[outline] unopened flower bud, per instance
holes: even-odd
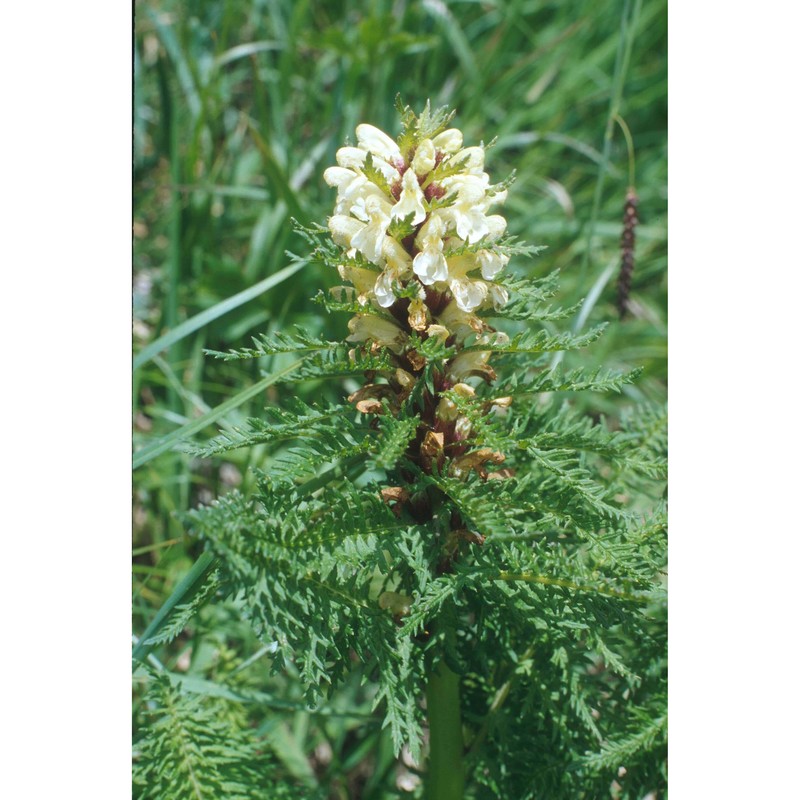
[[[463,135],[459,129],[448,129],[436,136],[432,141],[433,145],[438,149],[448,153],[455,153],[459,151],[463,144]]]
[[[461,397],[466,398],[470,398],[475,396],[475,389],[468,384],[464,383],[458,383],[452,387],[452,391],[457,394]]]
[[[398,367],[395,372],[395,379],[400,387],[400,388],[404,390],[413,388],[416,382],[416,378],[410,373]]]
[[[429,337],[435,337],[440,338],[443,342],[449,337],[450,333],[447,328],[442,325],[436,324],[432,324],[428,326],[427,331]]]
[[[436,413],[437,418],[444,422],[452,422],[458,417],[458,408],[452,400],[444,396],[440,401],[437,407]]]
[[[413,298],[410,302],[408,312],[408,321],[413,330],[423,331],[427,328],[429,312],[421,298]]]
[[[435,167],[436,161],[436,154],[433,142],[429,139],[424,139],[417,147],[412,163],[412,168],[416,175],[421,177],[426,175]]]
[[[458,440],[463,440],[468,438],[472,430],[472,424],[466,416],[459,416],[455,425],[455,435]]]

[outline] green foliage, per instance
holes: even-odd
[[[250,418],[242,428],[235,427],[202,445],[190,448],[191,452],[200,457],[210,457],[243,447],[251,447],[258,444],[273,443],[302,436],[309,431],[316,436],[326,433],[334,435],[338,429],[334,421],[341,410],[336,407],[321,409],[296,401],[296,412],[278,408],[267,409],[265,418]]]
[[[417,434],[419,419],[415,416],[398,419],[386,415],[381,421],[380,425],[381,437],[379,445],[372,453],[373,464],[379,469],[386,470],[392,470],[406,451],[411,441]]]
[[[214,594],[219,587],[219,576],[215,573],[201,586],[192,599],[175,607],[158,631],[143,641],[143,645],[148,647],[173,641],[183,632],[200,608],[204,606]]]
[[[335,349],[339,346],[337,342],[329,342],[310,335],[306,331],[299,330],[294,334],[277,332],[271,335],[265,334],[253,339],[254,346],[250,348],[243,348],[225,353],[207,350],[206,353],[226,361],[248,359],[285,353],[311,352]]]
[[[663,515],[652,505],[643,522],[619,500],[630,477],[636,476],[638,495],[658,476],[663,416],[647,406],[627,415],[624,428],[614,432],[552,399],[542,403],[536,397],[572,391],[618,392],[637,377],[595,369],[509,371],[493,386],[480,388],[474,396],[443,393],[469,424],[475,445],[504,453],[502,479],[488,480],[468,470],[466,477],[453,472],[457,457],[427,475],[408,457],[422,421],[413,409],[424,408],[427,379],[456,355],[438,339],[414,340],[409,345],[429,361],[399,415],[385,407],[369,426],[357,423],[357,412],[346,406],[279,408],[211,441],[197,452],[211,456],[234,448],[296,440],[299,445],[280,451],[249,498],[236,491],[189,515],[189,523],[223,565],[224,594],[242,601],[248,620],[263,639],[279,643],[273,670],[296,666],[310,704],[331,697],[347,678],[349,664],[356,657],[378,684],[372,707],[380,709],[397,751],[404,743],[419,758],[423,719],[418,693],[437,658],[443,657],[469,687],[464,708],[479,744],[471,754],[477,765],[490,757],[493,769],[521,769],[519,748],[529,746],[506,729],[514,724],[498,712],[487,717],[493,694],[503,690],[518,698],[528,720],[551,745],[529,778],[542,790],[567,792],[596,776],[607,776],[610,762],[581,756],[591,748],[624,754],[628,763],[643,763],[651,776],[661,740],[655,735],[609,739],[594,714],[600,706],[622,714],[625,692],[638,691],[651,703],[636,665],[621,655],[632,637],[641,649],[660,655],[661,640],[642,610],[663,598],[659,574],[665,563]],[[499,352],[567,350],[595,340],[599,331],[579,336],[527,331]],[[407,616],[393,617],[381,599],[387,592],[409,598]],[[381,486],[407,486],[407,497],[382,498]],[[525,665],[519,682],[504,676],[517,659]],[[414,518],[422,508],[431,509],[430,523],[419,525]],[[535,657],[518,650],[525,642],[535,642]],[[436,565],[444,551],[450,566],[443,572]],[[508,394],[510,403],[491,404],[498,393]],[[466,544],[485,536],[483,547]],[[556,779],[553,764],[567,771]],[[395,357],[384,351],[387,369]]]
[[[368,179],[382,190],[386,196],[391,197],[391,188],[383,174],[374,166],[372,154],[368,152],[363,169],[363,173]]]
[[[261,636],[279,642],[274,667],[279,670],[290,658],[297,666],[307,688],[306,699],[315,704],[343,679],[352,653],[377,667],[380,687],[375,703],[386,698],[387,720],[398,743],[407,741],[418,755],[421,714],[415,702],[415,685],[420,675],[413,676],[410,645],[402,643],[390,615],[378,606],[377,569],[387,565],[403,539],[420,531],[408,531],[379,499],[377,492],[327,484],[312,498],[304,485],[297,489],[287,481],[273,482],[263,475],[255,498],[246,499],[236,492],[191,515],[193,526],[225,564],[226,592],[244,597],[248,617]]]
[[[420,141],[427,138],[433,138],[447,128],[455,113],[445,107],[432,110],[429,99],[418,116],[411,107],[404,104],[399,94],[395,100],[395,107],[398,113],[402,127],[398,140],[399,147],[402,154],[407,155],[416,145]]]
[[[434,666],[443,661],[460,677],[469,798],[573,798],[665,796],[665,631],[666,329],[665,3],[468,4],[351,5],[164,1],[150,8],[137,4],[134,134],[135,203],[134,362],[134,631],[143,632],[202,552],[212,558],[198,591],[178,601],[138,653],[180,675],[182,689],[134,691],[134,726],[138,797],[191,797],[181,761],[165,720],[179,718],[213,796],[303,797],[301,786],[319,784],[321,797],[373,800],[414,794],[398,787],[424,777],[425,685]],[[343,344],[346,316],[359,312],[354,294],[327,292],[340,281],[330,262],[351,263],[325,238],[332,193],[318,176],[359,121],[407,134],[405,147],[449,122],[408,115],[436,91],[432,105],[449,104],[470,144],[496,135],[490,170],[517,178],[507,201],[509,267],[498,276],[511,302],[485,314],[510,340],[491,345],[495,383],[477,385],[475,399],[444,392],[470,422],[476,446],[504,454],[505,462],[483,465],[498,478],[453,475],[451,454],[429,475],[410,457],[428,392],[456,353],[439,339],[412,340],[427,364],[407,399],[383,414],[361,414],[342,399],[364,384],[390,385],[398,365],[394,354]],[[616,129],[603,132],[613,106],[634,134],[640,215],[632,295],[635,313],[621,323],[614,312],[614,271],[628,171],[626,148]],[[385,488],[410,488],[408,500],[383,499]],[[398,124],[391,102],[399,91],[408,110]],[[403,742],[415,749],[416,763],[394,755]],[[309,256],[307,265],[291,274],[297,263],[287,249]],[[322,286],[327,316],[310,300]]]
[[[252,733],[237,725],[237,715],[227,703],[183,695],[179,682],[174,684],[165,675],[152,675],[148,715],[150,721],[135,746],[136,753],[133,772],[134,797],[144,800],[199,800],[224,797],[233,800],[253,800],[267,796],[278,798],[309,798],[310,794],[278,774],[274,759],[268,756]]]
[[[551,334],[544,330],[522,332],[509,341],[503,341],[499,339],[486,343],[482,342],[465,346],[461,352],[470,352],[490,350],[497,353],[522,354],[528,355],[533,354],[557,352],[573,350],[582,348],[596,340],[602,335],[605,325],[598,325],[587,333],[576,336],[569,333]]]

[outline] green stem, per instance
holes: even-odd
[[[463,800],[465,786],[464,751],[460,709],[459,678],[442,661],[430,677],[426,693],[430,740],[430,747],[427,772],[426,793],[427,800]]]

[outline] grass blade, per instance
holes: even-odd
[[[252,386],[219,405],[208,413],[144,447],[135,453],[132,462],[132,468],[136,469],[171,448],[175,445],[198,432],[230,411],[250,399],[300,366],[304,359],[300,359],[282,370],[266,377]]]
[[[147,345],[133,358],[133,370],[137,369],[161,351],[232,310],[240,306],[270,289],[292,276],[309,262],[302,261],[290,265],[237,294],[190,318]]]
[[[196,592],[216,565],[216,559],[210,551],[202,554],[195,564],[178,584],[170,596],[159,610],[155,617],[139,639],[131,654],[134,661],[143,661],[153,646],[145,643],[157,634],[175,608]]]

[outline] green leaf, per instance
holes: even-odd
[[[264,378],[260,381],[221,404],[208,413],[165,436],[147,445],[134,453],[132,464],[134,470],[161,454],[171,449],[176,445],[197,433],[210,424],[216,421],[251,398],[256,396],[269,386],[281,380],[295,370],[303,363],[300,359],[282,370]]]
[[[278,332],[270,334],[264,334],[253,338],[254,347],[224,352],[206,350],[205,353],[225,361],[251,359],[285,353],[324,351],[334,350],[341,347],[341,343],[328,341],[313,336],[298,328],[294,334]]]
[[[569,333],[551,334],[543,330],[522,332],[507,342],[497,341],[466,345],[461,352],[488,351],[504,354],[532,354],[580,349],[597,340],[604,332],[607,324],[600,324],[584,334],[576,335]]]

